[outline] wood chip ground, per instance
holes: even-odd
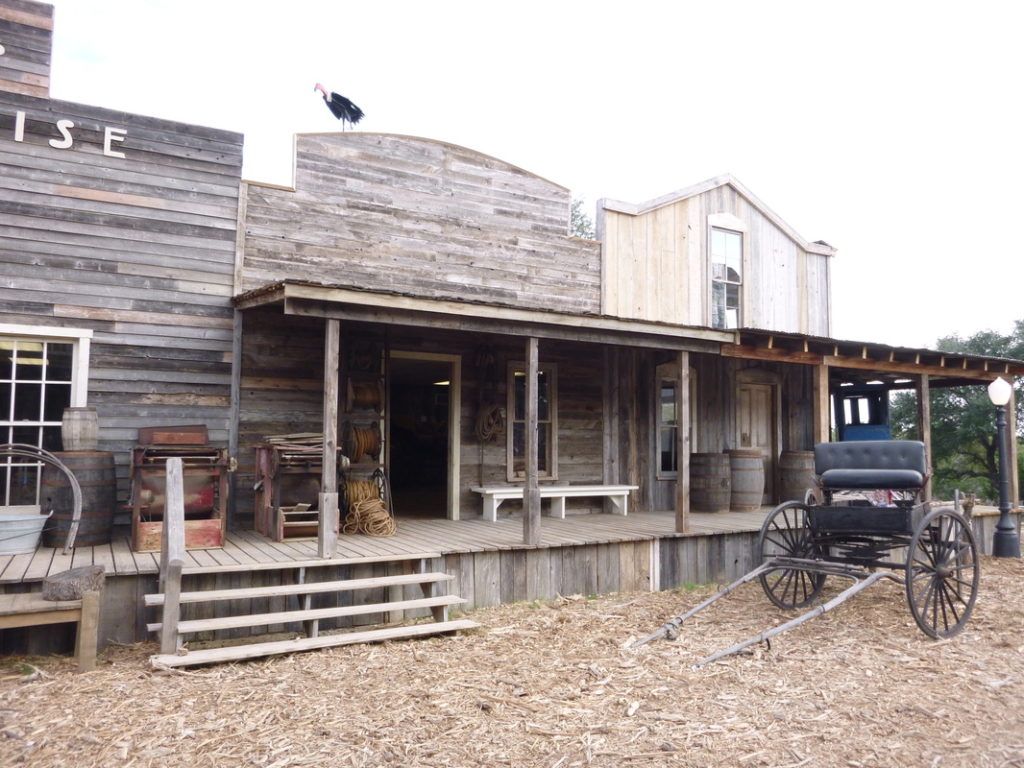
[[[772,646],[693,670],[694,661],[788,618],[769,604],[756,584],[747,586],[682,627],[680,638],[630,650],[625,646],[714,591],[711,587],[504,606],[470,614],[487,627],[461,636],[351,647],[179,672],[151,670],[148,659],[155,645],[108,648],[95,672],[76,674],[71,658],[0,657],[0,766],[83,768],[87,766],[287,768],[291,766],[512,766],[558,768],[585,766],[721,766],[729,768],[847,766],[1024,768],[1024,562],[985,558],[977,608],[968,629],[952,640],[933,642],[916,629],[901,587],[885,580],[836,610],[776,638]]]

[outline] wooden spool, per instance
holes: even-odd
[[[366,409],[381,412],[384,400],[384,391],[383,384],[379,381],[355,382],[350,378],[347,383],[347,401],[346,410]]]
[[[363,456],[367,456],[372,461],[378,461],[382,445],[380,428],[375,422],[367,427],[359,427],[347,421],[343,428],[343,444],[345,453],[353,463],[359,463]]]
[[[116,503],[116,480],[114,454],[110,452],[92,451],[65,452],[54,454],[74,476],[81,488],[82,502],[81,516],[74,544],[86,546],[110,543]],[[44,464],[41,481],[41,504],[46,511],[53,509],[53,515],[43,534],[43,543],[50,547],[64,547],[72,523],[74,510],[73,493],[68,475],[54,467]]]
[[[724,453],[695,453],[690,455],[691,506],[694,511],[720,513],[729,511],[731,500],[731,468],[729,455]]]
[[[734,511],[755,511],[760,509],[765,485],[763,454],[759,449],[735,449],[729,451],[731,483],[730,509]]]
[[[814,457],[813,451],[783,451],[780,456],[779,463],[779,503],[792,500],[804,501],[806,490],[815,486]]]
[[[69,407],[64,409],[62,420],[62,443],[64,451],[96,451],[98,444],[98,418],[96,409],[92,407]]]

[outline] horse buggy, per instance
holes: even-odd
[[[661,637],[674,637],[684,621],[746,583],[758,580],[770,602],[785,610],[813,607],[799,617],[697,662],[698,667],[775,636],[833,608],[882,578],[903,584],[908,607],[919,628],[931,638],[948,638],[960,632],[969,620],[976,598],[980,575],[977,548],[970,521],[951,507],[934,508],[921,498],[928,477],[924,444],[918,441],[884,440],[821,443],[814,448],[816,486],[807,491],[804,499],[784,502],[767,514],[758,537],[759,566],[686,613],[664,624],[659,630],[633,644],[633,648]],[[854,583],[827,602],[818,600],[829,577],[849,578]]]

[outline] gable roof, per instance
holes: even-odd
[[[807,241],[745,186],[730,174],[723,174],[699,183],[653,199],[643,203],[636,204],[608,199],[598,200],[598,211],[608,210],[631,215],[639,215],[704,193],[722,186],[730,186],[749,203],[805,251],[826,256],[833,256],[837,250],[823,241],[811,242]]]

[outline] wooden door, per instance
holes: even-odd
[[[774,497],[774,458],[776,454],[775,437],[775,399],[774,386],[770,384],[752,383],[743,383],[738,386],[737,422],[737,448],[759,448],[763,453],[765,468],[765,491],[762,500],[762,504],[771,504]]]

